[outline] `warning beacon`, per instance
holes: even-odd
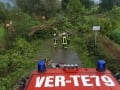
[[[97,65],[97,71],[104,72],[106,69],[106,62],[103,60],[98,60]]]
[[[46,68],[46,64],[44,60],[40,60],[38,63],[38,70],[34,70],[30,77],[27,81],[24,88],[18,90],[120,90],[120,85],[116,79],[111,72],[107,69],[106,68],[106,62],[103,60],[98,60],[96,68],[84,68],[80,67],[76,64],[65,64],[58,66],[60,67],[52,68]]]
[[[45,72],[46,70],[45,61],[44,60],[40,60],[38,63],[38,72]]]

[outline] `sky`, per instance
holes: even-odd
[[[100,3],[100,0],[93,0],[96,4]]]
[[[0,1],[4,3],[8,3],[12,6],[14,6],[14,3],[10,0],[0,0]]]

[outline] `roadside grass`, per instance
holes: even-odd
[[[0,76],[1,74],[0,79],[0,89],[3,90],[13,90],[14,86],[15,86],[17,81],[21,78],[29,74],[36,68],[36,64],[38,60],[37,60],[41,50],[41,43],[44,41],[39,40],[33,41],[30,43],[25,40],[21,38],[17,38],[14,45],[15,45],[14,47],[7,51],[6,52],[4,55],[0,55]]]
[[[112,41],[113,40],[108,39],[108,37],[105,37],[103,36],[99,39],[97,51],[101,51],[96,53],[99,55],[97,56],[102,58],[106,61],[108,69],[112,71],[113,73],[116,72],[120,71],[120,57],[119,59],[120,55],[120,49],[119,45]]]
[[[87,50],[86,41],[87,40],[83,37],[81,37],[75,36],[74,39],[72,39],[71,43],[72,41],[72,48],[78,52],[80,59],[82,63],[83,67],[88,68],[88,67],[93,68],[95,67],[96,63],[95,61],[96,59],[94,56],[90,56]],[[94,60],[94,59],[95,59],[95,60]]]
[[[5,40],[6,42],[5,37],[6,33],[4,28],[0,25],[0,46],[5,44]]]

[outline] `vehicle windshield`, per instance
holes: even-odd
[[[42,73],[45,71],[44,76],[51,68],[59,72],[64,70],[63,74],[72,73],[70,74],[74,73],[74,68],[74,64],[77,65],[78,71],[82,69],[85,74],[89,75],[88,80],[86,78],[87,85],[90,80],[92,76],[85,72],[93,69],[93,75],[98,75],[100,81],[104,81],[104,76],[101,80],[102,75],[96,72],[104,72],[106,76],[107,74],[106,70],[110,71],[110,75],[113,80],[120,82],[120,0],[0,0],[0,90],[12,90],[25,89],[28,81],[31,77],[34,71],[38,71],[38,66]],[[44,77],[43,83],[47,82],[44,80],[49,79],[48,85],[55,85],[53,84],[49,84],[55,82],[50,78]],[[105,60],[104,66],[98,65],[97,61],[101,60]],[[67,64],[68,71],[66,73],[63,64]],[[110,84],[106,80],[106,83],[102,84],[96,84],[98,89],[99,85]],[[37,64],[41,60],[45,61],[44,67],[42,64],[44,63]],[[76,81],[79,76],[74,76],[74,80],[76,77]],[[49,60],[45,60],[46,57],[49,57]],[[109,90],[116,90],[115,87]],[[70,80],[67,83],[71,85]],[[78,72],[82,75],[84,73]],[[90,89],[85,87],[86,90]],[[69,67],[69,65],[73,65],[73,66]],[[77,71],[75,74],[78,75]],[[56,72],[54,75],[58,74]],[[94,86],[93,83],[90,84]],[[51,75],[51,71],[49,75]],[[72,88],[68,89],[71,90]],[[84,80],[84,74],[83,77]]]

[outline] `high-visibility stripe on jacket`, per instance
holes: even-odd
[[[64,36],[62,38],[62,44],[67,44],[67,38],[68,37]]]
[[[57,44],[57,40],[55,38],[54,40],[54,44],[56,45]]]

